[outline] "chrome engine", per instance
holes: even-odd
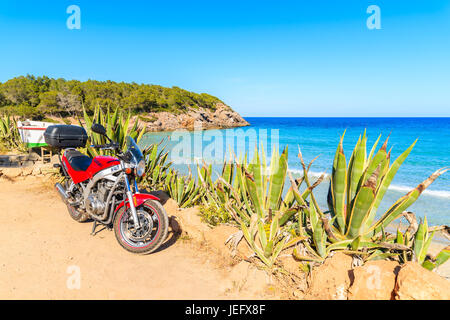
[[[113,182],[109,181],[102,181],[97,184],[96,189],[92,191],[92,192],[87,198],[85,205],[87,212],[94,215],[101,215],[104,213],[109,190],[112,188]]]
[[[99,199],[97,193],[96,195],[95,193],[88,196],[86,202],[86,208],[88,212],[93,214],[98,215],[103,213],[105,208],[105,203]]]

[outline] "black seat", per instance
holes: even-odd
[[[92,161],[92,160],[89,156],[85,155],[78,151],[73,149],[70,149],[65,151],[65,155],[71,167],[76,171],[86,171],[89,166],[91,165]]]

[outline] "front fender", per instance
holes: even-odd
[[[133,197],[134,203],[136,208],[143,204],[146,200],[153,200],[160,201],[160,199],[150,194],[144,193],[137,193],[133,195]],[[114,212],[115,213],[122,207],[123,207],[125,204],[127,209],[128,208],[130,207],[128,200],[126,200],[119,203]]]

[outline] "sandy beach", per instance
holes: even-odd
[[[107,230],[100,231],[95,237],[90,235],[92,223],[77,223],[70,218],[64,205],[49,181],[46,185],[41,179],[33,177],[13,182],[0,178],[0,199],[2,206],[0,223],[0,299],[262,299],[265,295],[232,290],[233,282],[229,270],[209,253],[200,251],[196,246],[180,239],[174,243],[172,235],[158,252],[145,256],[134,255],[123,250],[117,243],[113,233]],[[78,266],[81,277],[80,289],[69,289],[67,283],[74,271]]]

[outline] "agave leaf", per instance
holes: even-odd
[[[90,129],[92,125],[92,121],[91,119],[87,113],[84,107],[83,108],[83,114],[84,120],[87,130],[91,131],[90,130]]]
[[[113,122],[111,120],[110,109],[108,106],[107,111],[107,116],[106,114],[107,119],[106,134],[110,137],[114,136],[113,135],[113,131],[112,128]]]
[[[298,157],[300,160],[303,170],[303,174],[304,180],[308,189],[312,190],[313,189],[313,185],[311,185],[309,179],[308,175],[309,169],[312,164],[318,157],[314,158],[306,168],[306,166],[304,161],[303,158],[300,147],[299,146]],[[320,209],[314,195],[314,193],[310,192],[309,194],[313,203],[316,207],[317,211],[320,215],[320,216],[324,216]],[[323,179],[322,176],[318,179],[320,180]]]
[[[258,229],[259,239],[263,248],[265,248],[267,245],[267,236],[264,227],[264,223],[260,220],[258,220]]]
[[[136,139],[136,142],[139,143],[146,132],[147,131],[143,128],[141,128],[139,133]]]
[[[305,207],[307,208],[308,206],[305,201],[305,200],[299,191],[299,186],[298,186],[296,181],[294,180],[290,171],[288,171],[288,176],[291,183],[291,189],[293,192],[294,197],[297,202],[300,206]]]
[[[375,197],[376,185],[376,181],[378,177],[379,171],[379,167],[371,176],[367,181],[365,185],[360,189],[355,199],[353,208],[350,215],[347,234],[352,238],[362,235],[363,231],[363,222],[369,212],[369,210]]]
[[[450,246],[447,246],[439,252],[435,259],[435,265],[438,266],[439,266],[445,263],[450,257]]]
[[[222,178],[229,184],[231,184],[233,177],[233,166],[232,164],[225,161],[223,167],[222,174]]]
[[[298,212],[299,212],[299,208],[297,207],[292,207],[282,212],[281,219],[280,217],[279,223],[281,226],[285,224],[288,220]]]
[[[434,237],[435,232],[434,231],[430,234],[427,234],[427,239],[424,245],[422,253],[423,255],[419,258],[424,261],[428,252],[429,247]]]
[[[276,244],[272,254],[272,265],[276,260],[279,255],[283,249],[285,249],[287,245],[287,238],[284,238],[279,241],[278,240],[277,244]]]
[[[260,199],[257,191],[257,187],[253,177],[250,173],[245,172],[245,179],[246,187],[259,218],[264,218],[265,216],[265,212],[263,208],[263,199]]]
[[[305,236],[298,236],[286,242],[286,248],[290,247],[295,245],[301,241],[307,240],[309,238]]]
[[[387,150],[387,144],[389,137],[388,137],[380,149],[373,158],[369,160],[368,165],[365,171],[361,180],[363,184],[366,182],[367,178],[371,176],[375,171],[378,168],[380,168],[378,177],[382,179],[385,168],[384,168],[387,162],[388,157]],[[376,184],[378,187],[378,183],[379,179],[377,179]]]
[[[369,161],[371,160],[374,153],[379,142],[379,139],[380,141],[382,135],[380,134],[372,147],[368,157],[367,160]]]
[[[422,267],[431,271],[435,268],[437,267],[435,263],[429,260],[425,260],[422,264]]]
[[[415,236],[414,245],[414,251],[416,258],[419,263],[423,263],[425,256],[426,252],[424,252],[425,242],[426,244],[427,239],[428,227],[427,222],[425,217],[423,224],[421,222]]]
[[[288,210],[294,205],[295,199],[294,192],[292,182],[291,185],[288,190],[282,202],[281,208],[283,212],[284,211]],[[299,189],[303,181],[303,177],[295,180],[295,184]]]
[[[404,244],[404,239],[403,235],[399,229],[397,229],[397,233],[396,240],[395,242],[399,244]]]
[[[259,258],[267,265],[271,267],[272,263],[269,259],[265,257],[264,253],[256,244],[254,240],[254,231],[250,230],[255,227],[253,227],[255,223],[250,223],[251,228],[250,229],[244,224],[246,223],[241,223],[241,229],[245,238],[250,246]]]
[[[267,192],[267,184],[268,180],[267,173],[267,159],[266,154],[264,148],[264,146],[261,142],[261,149],[262,167],[262,179],[264,183],[263,184],[263,188],[262,192],[265,196]]]
[[[248,194],[247,187],[245,181],[244,173],[243,171],[245,170],[241,165],[237,164],[236,179],[238,183],[240,193],[241,193],[240,197],[242,197],[247,212],[250,213],[254,211],[250,205],[249,200],[247,194]]]
[[[373,254],[366,259],[366,261],[384,260],[388,259],[389,258],[394,258],[400,255],[398,253],[384,252],[383,254],[383,252],[379,250],[378,249],[376,254]]]
[[[307,197],[311,195],[313,190],[314,189],[319,185],[321,184],[324,179],[326,174],[324,173],[322,173],[312,185],[307,186],[307,187],[302,194],[303,199],[307,199]],[[304,177],[303,178],[304,180]]]
[[[357,237],[352,241],[350,245],[352,250],[357,251],[359,248],[360,243],[361,239],[359,236]]]
[[[254,245],[254,239],[250,232],[249,228],[243,223],[241,223],[241,229],[245,238],[251,247],[255,246]]]
[[[257,148],[255,146],[255,151],[253,160],[249,163],[248,168],[249,172],[251,173],[255,183],[256,189],[257,195],[258,193],[258,198],[262,200],[265,199],[265,194],[263,193],[265,180],[264,182],[263,179],[263,174],[262,170],[265,170],[265,168],[262,168]]]
[[[382,250],[376,249],[371,253],[371,254],[364,259],[365,261],[380,260],[387,258],[384,254],[385,254]]]
[[[387,172],[384,176],[377,190],[376,196],[374,202],[374,204],[369,215],[367,223],[371,224],[375,216],[380,203],[384,196],[389,186],[396,174],[399,168],[404,161],[407,157],[413,148],[417,141],[416,139],[409,148],[404,151],[394,162],[389,168]]]
[[[269,238],[271,239],[275,239],[277,234],[279,230],[280,225],[279,222],[279,213],[276,213],[272,220],[270,227],[270,231]]]
[[[374,231],[374,234],[378,233],[382,227],[385,227],[394,220],[400,216],[403,211],[404,211],[415,202],[423,191],[430,185],[441,175],[450,169],[443,168],[438,170],[420,184],[414,189],[398,200],[394,204],[391,208],[387,210],[383,216],[379,219],[375,225],[371,227],[369,231]]]
[[[333,217],[336,217],[336,222],[339,229],[342,234],[346,233],[345,232],[346,208],[345,204],[347,184],[347,168],[345,156],[343,150],[343,141],[344,135],[342,135],[340,142],[335,155],[331,179],[330,184],[330,190],[332,198],[332,213]]]
[[[366,136],[364,131],[363,137],[359,138],[351,157],[348,168],[348,176],[347,205],[347,225],[349,225],[350,217],[353,207],[353,201],[357,193],[357,188],[360,180],[362,176],[365,164],[366,158]]]
[[[287,171],[287,158],[288,148],[287,146],[279,157],[277,149],[273,153],[270,168],[270,173],[268,195],[268,203],[266,203],[266,208],[276,210],[281,202],[281,198]]]
[[[326,249],[325,238],[326,236],[322,226],[322,221],[318,220],[315,226],[313,234],[313,240],[317,251],[320,257],[325,258],[326,256]]]
[[[269,240],[265,247],[264,248],[264,255],[265,257],[270,259],[272,256],[273,252],[274,240]]]
[[[313,257],[301,255],[298,251],[295,247],[292,254],[295,259],[301,261],[307,261],[318,262],[322,262],[323,260],[324,259],[319,256],[315,256]]]
[[[319,220],[319,215],[317,211],[316,205],[313,203],[311,204],[309,208],[309,211],[306,211],[309,215],[310,222],[312,231],[314,232],[317,224],[319,223],[320,219]]]
[[[332,251],[337,250],[341,250],[346,249],[350,246],[353,241],[354,240],[342,240],[331,244],[328,246],[327,247],[327,253],[329,253]]]

